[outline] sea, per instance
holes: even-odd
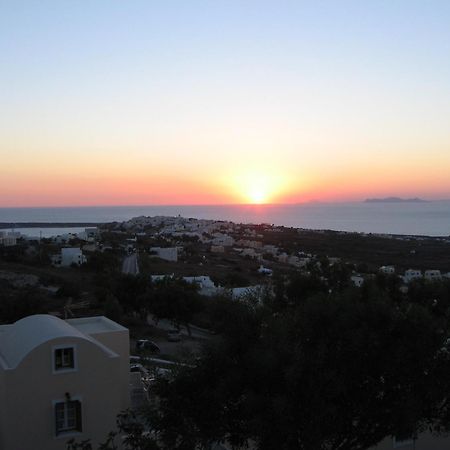
[[[65,233],[82,231],[82,227],[76,227],[76,223],[104,223],[116,221],[120,222],[139,216],[180,216],[190,218],[231,221],[237,223],[250,223],[254,224],[265,223],[307,229],[389,234],[432,236],[450,236],[450,200],[445,201],[415,202],[381,202],[309,203],[281,205],[243,205],[123,206],[22,208],[0,208],[0,223],[42,223],[39,227],[26,229],[14,227],[16,231],[29,235],[47,237]],[[71,223],[71,228],[49,228],[44,225],[54,223]]]

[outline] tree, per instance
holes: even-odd
[[[226,440],[235,445],[243,445],[251,438],[260,450],[362,450],[371,447],[389,435],[418,432],[427,426],[439,431],[448,421],[450,409],[447,397],[450,387],[450,348],[447,344],[449,325],[447,318],[435,315],[426,305],[407,302],[400,304],[392,301],[387,293],[376,289],[364,291],[351,289],[333,295],[317,292],[276,312],[252,305],[234,304],[228,312],[228,326],[223,326],[223,337],[206,349],[195,367],[186,367],[172,380],[160,380],[155,389],[160,399],[159,410],[154,423],[165,448],[178,449],[205,448],[214,441]]]
[[[202,308],[202,303],[198,294],[198,286],[194,283],[188,283],[181,279],[168,279],[168,278],[155,283],[152,295],[152,299],[150,305],[150,310],[157,319],[169,319],[178,327],[181,325],[185,325],[188,331],[189,335],[191,335],[190,323],[195,313],[199,312]]]
[[[110,432],[103,443],[99,444],[96,450],[118,450],[119,448],[125,450],[157,450],[160,448],[157,444],[155,438],[145,431],[148,427],[143,418],[137,415],[132,410],[126,410],[117,416],[117,431]],[[67,450],[94,450],[90,439],[78,442],[73,438],[68,441],[66,446]],[[119,435],[121,444],[122,445],[118,445]]]
[[[121,306],[117,299],[113,296],[109,294],[108,294],[106,298],[105,302],[103,306],[104,311],[104,315],[110,319],[115,321],[120,322],[122,315],[123,311]]]
[[[31,315],[46,312],[47,298],[41,291],[31,288],[17,290],[13,289],[7,289],[2,287],[0,290],[0,322],[7,323],[12,323],[25,317]]]
[[[144,296],[150,288],[150,282],[147,276],[141,275],[136,276],[132,275],[120,275],[115,281],[114,285],[112,287],[114,295],[118,300],[125,313],[138,312],[144,320],[146,319],[147,303],[144,299]]]

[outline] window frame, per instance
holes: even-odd
[[[74,343],[69,345],[58,345],[52,347],[52,370],[53,374],[57,374],[75,372],[78,370],[77,351],[77,347]],[[66,367],[62,366],[61,368],[56,368],[56,352],[59,350],[67,350],[71,349],[73,353],[73,367]]]
[[[68,398],[55,400],[52,401],[52,406],[54,429],[54,435],[55,439],[61,438],[65,438],[82,434],[83,430],[83,408],[82,401],[81,397],[76,396],[69,399]],[[57,406],[62,404],[64,405],[64,415],[65,427],[61,429],[58,429],[57,424]],[[68,411],[67,406],[69,403],[73,403],[75,409],[74,414],[74,418],[75,422],[74,427],[68,427]]]

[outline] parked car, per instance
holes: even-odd
[[[147,351],[151,353],[159,354],[161,351],[157,344],[152,341],[144,339],[143,339],[136,341],[136,350],[139,351]]]
[[[178,330],[174,329],[167,331],[167,340],[170,342],[177,342],[181,341],[181,334]]]

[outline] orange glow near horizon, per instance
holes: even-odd
[[[396,179],[394,174],[384,174],[383,183],[380,187],[378,171],[372,172],[367,171],[356,174],[343,173],[339,176],[303,177],[301,183],[292,176],[261,169],[233,174],[226,174],[206,177],[194,174],[190,177],[182,177],[179,173],[174,175],[149,173],[148,175],[114,174],[102,175],[86,174],[82,176],[75,174],[45,174],[26,177],[21,183],[14,183],[14,176],[3,177],[0,181],[0,207],[12,207],[126,205],[164,205],[263,204],[300,203],[314,201],[325,202],[358,201],[368,197],[400,196],[409,197],[417,196],[429,199],[449,198],[448,194],[439,188],[445,183],[445,171],[441,174],[436,173],[432,184],[425,174],[411,173],[401,181]]]
[[[240,172],[230,175],[227,179],[228,191],[233,194],[233,202],[247,204],[259,204],[278,203],[286,192],[295,189],[290,180],[289,174],[280,174],[273,170],[266,168],[259,168],[257,169],[243,170]]]
[[[448,156],[442,158],[439,166],[431,166],[431,162],[421,162],[419,169],[415,161],[394,162],[382,160],[370,165],[357,160],[349,162],[340,167],[323,159],[320,164],[313,165],[304,158],[300,165],[300,158],[280,162],[273,155],[256,158],[254,153],[232,156],[217,163],[214,159],[198,158],[195,163],[182,158],[172,159],[170,163],[158,161],[149,153],[144,153],[140,158],[128,151],[126,159],[113,154],[92,155],[88,158],[69,159],[61,154],[58,166],[49,164],[52,154],[42,154],[41,159],[21,161],[12,153],[9,164],[0,178],[0,207],[79,206],[115,205],[276,204],[285,203],[359,201],[369,197],[400,196],[430,199],[449,198],[450,193],[444,189],[448,184]],[[239,169],[233,162],[239,158]],[[402,169],[400,178],[398,168],[401,164]]]

